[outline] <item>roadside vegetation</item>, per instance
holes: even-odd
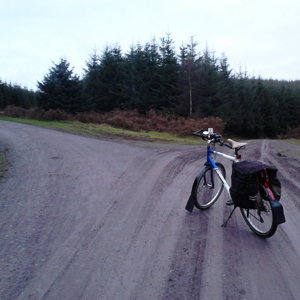
[[[109,112],[103,113],[89,112],[73,114],[67,113],[65,111],[57,109],[44,110],[39,108],[26,109],[13,106],[7,106],[3,112],[3,116],[36,120],[47,121],[75,121],[83,123],[106,124],[118,128],[135,131],[149,131],[164,132],[181,136],[190,136],[193,131],[203,128],[213,127],[218,132],[222,133],[224,129],[225,125],[222,119],[216,117],[200,118],[196,119],[179,117],[173,114],[167,116],[152,110],[146,114],[142,114],[137,111],[116,110]]]
[[[146,131],[142,130],[138,131],[131,130],[114,127],[106,124],[102,124],[84,123],[76,121],[44,121],[29,119],[1,116],[0,120],[12,121],[46,128],[58,130],[70,133],[75,134],[94,137],[111,138],[138,139],[137,140],[155,141],[171,143],[182,144],[198,145],[202,143],[202,142],[199,138],[191,136],[181,136],[165,132],[150,131]]]

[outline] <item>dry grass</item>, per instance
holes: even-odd
[[[201,129],[206,129],[210,127],[214,128],[215,132],[222,133],[224,129],[225,125],[222,119],[213,117],[198,119],[187,119],[173,115],[166,116],[158,113],[153,110],[149,111],[146,115],[141,114],[136,111],[128,111],[116,110],[102,114],[94,112],[84,113],[80,113],[73,115],[68,114],[61,110],[51,110],[45,111],[38,108],[32,108],[27,110],[19,107],[9,106],[4,111],[4,115],[11,117],[35,119],[37,120],[56,121],[77,121],[85,123],[104,124],[110,125],[114,127],[135,131],[149,131],[164,132],[184,136],[191,135],[192,132]]]
[[[115,110],[115,111],[103,114],[91,113],[84,113],[76,115],[76,119],[81,122],[104,124],[107,124],[116,127],[137,131],[149,131],[166,132],[179,135],[190,135],[194,131],[203,128],[213,127],[216,132],[222,133],[225,126],[224,122],[219,118],[212,117],[200,119],[187,119],[174,116],[166,116],[159,114],[152,110],[145,115],[140,114],[136,111],[127,111]]]

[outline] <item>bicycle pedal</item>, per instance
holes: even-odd
[[[234,203],[232,199],[226,201],[226,205],[230,206],[234,205]]]

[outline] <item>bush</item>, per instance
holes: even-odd
[[[85,119],[90,121],[95,120],[100,123],[105,123],[112,126],[138,131],[144,130],[147,131],[153,131],[166,132],[181,135],[190,135],[194,131],[202,128],[206,129],[212,127],[216,132],[221,133],[223,132],[225,125],[222,119],[213,117],[198,119],[186,119],[175,116],[166,116],[159,114],[153,110],[149,111],[146,115],[139,114],[136,110],[130,111],[115,110],[111,112],[100,115],[100,116],[94,113],[89,118],[89,114],[85,114]],[[83,119],[81,114],[81,120]]]
[[[27,118],[32,119],[42,120],[43,116],[43,115],[45,111],[37,107],[33,107],[33,108],[28,109],[26,115]]]
[[[71,115],[66,113],[65,111],[58,109],[52,110],[54,109],[50,109],[50,110],[45,111],[42,116],[42,120],[53,121],[71,120],[73,120],[72,116]]]
[[[290,128],[287,132],[287,136],[285,137],[290,138],[300,139],[300,127],[296,127],[298,128]]]
[[[12,105],[8,105],[10,106],[5,107],[4,111],[4,115],[11,117],[21,118],[25,118],[27,110],[21,107],[19,107]]]
[[[94,112],[90,112],[88,113],[77,113],[76,116],[76,120],[83,123],[102,123],[103,118],[101,114]]]
[[[42,109],[36,107],[28,109],[27,110],[23,108],[14,106],[7,106],[4,110],[4,115],[11,117],[22,118],[34,119],[38,120],[55,121],[70,120],[74,120],[74,117],[70,114],[69,114],[62,110],[56,109],[55,110],[51,109],[46,111]]]
[[[173,115],[164,115],[151,110],[145,115],[140,113],[136,110],[127,111],[117,110],[101,114],[95,112],[83,113],[79,113],[75,115],[68,114],[64,111],[59,109],[46,111],[39,108],[32,108],[27,110],[19,107],[9,106],[5,109],[4,114],[8,116],[34,119],[51,121],[74,120],[85,123],[107,124],[116,127],[137,131],[153,131],[166,132],[179,135],[189,135],[194,131],[201,129],[206,129],[210,127],[214,128],[215,132],[222,133],[225,127],[225,124],[222,119],[215,117],[211,117],[199,119],[187,119]]]

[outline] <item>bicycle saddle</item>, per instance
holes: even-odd
[[[227,139],[227,141],[226,142],[230,145],[232,149],[240,149],[246,146],[247,144],[248,143],[243,143],[237,142],[231,139]]]

